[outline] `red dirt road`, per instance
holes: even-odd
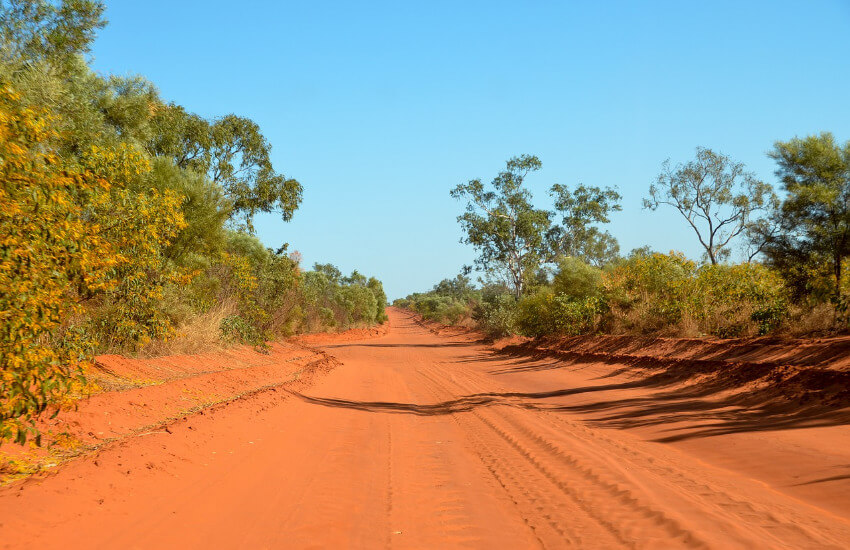
[[[733,423],[741,411],[701,398],[684,415],[664,389],[640,383],[624,369],[607,362],[579,364],[500,354],[468,337],[435,335],[402,311],[390,310],[392,331],[383,336],[359,340],[312,340],[341,363],[309,387],[287,386],[260,392],[158,430],[132,437],[61,467],[55,474],[0,488],[0,547],[5,548],[511,548],[849,548],[850,542],[850,431],[844,422],[762,429],[755,420],[745,426]],[[657,443],[673,429],[685,437]],[[715,430],[724,419],[738,429]]]

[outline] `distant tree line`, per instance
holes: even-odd
[[[730,337],[784,331],[800,334],[846,330],[850,321],[847,296],[850,285],[846,267],[850,250],[850,141],[842,145],[828,132],[775,143],[770,155],[777,163],[778,190],[746,170],[744,165],[708,148],[698,147],[694,159],[677,165],[665,160],[643,203],[648,210],[671,207],[678,211],[705,252],[699,261],[692,261],[679,252],[659,253],[644,247],[622,257],[617,241],[604,227],[613,212],[621,210],[619,192],[608,187],[551,185],[552,209],[536,208],[524,180],[543,166],[532,154],[512,158],[488,185],[477,178],[452,189],[451,195],[466,202],[465,212],[457,218],[464,234],[462,241],[473,246],[478,254],[475,264],[480,276],[476,286],[469,277],[471,267],[453,279],[444,280],[427,293],[415,293],[396,303],[440,322],[476,324],[494,334],[520,333],[528,335],[639,332]],[[742,263],[731,262],[736,247],[743,256]]]

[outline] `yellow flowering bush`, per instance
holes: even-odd
[[[257,345],[262,344],[266,339],[263,329],[269,318],[269,314],[259,302],[257,294],[259,282],[253,271],[249,257],[230,253],[225,253],[222,259],[222,266],[227,274],[225,277],[231,297],[237,304],[238,314],[227,317],[223,320],[220,328],[224,336],[231,339]]]
[[[691,324],[698,333],[726,337],[765,334],[777,328],[788,313],[787,291],[782,279],[774,270],[760,264],[708,265],[699,267],[679,253],[662,254],[654,253],[630,258],[603,275],[604,296],[611,310],[611,318],[623,328],[647,331],[665,330],[675,333],[680,331],[684,325]]]
[[[93,148],[81,155],[78,164],[67,168],[50,148],[55,135],[48,115],[26,107],[10,86],[0,83],[0,439],[24,443],[29,437],[41,441],[32,421],[50,405],[67,407],[69,395],[79,394],[84,385],[82,371],[97,347],[140,345],[152,337],[166,337],[171,326],[158,304],[165,285],[187,283],[192,274],[169,265],[162,251],[185,225],[180,207],[183,197],[140,185],[151,168],[145,156],[126,144],[114,149]]]
[[[144,344],[152,338],[166,338],[172,327],[160,304],[165,286],[172,284],[187,284],[193,274],[170,264],[164,254],[165,249],[186,225],[181,209],[183,198],[170,191],[159,191],[143,184],[151,166],[145,155],[125,143],[113,149],[93,147],[82,155],[81,163],[88,172],[95,174],[101,183],[99,190],[88,198],[85,208],[92,218],[101,221],[98,226],[103,239],[107,241],[114,258],[114,264],[109,273],[112,284],[102,291],[90,294],[90,325],[102,348],[133,348]]]
[[[79,289],[95,293],[113,285],[109,272],[118,264],[100,230],[77,200],[80,194],[104,192],[106,183],[85,173],[63,171],[47,144],[54,137],[48,116],[23,106],[19,96],[7,85],[0,81],[0,441],[11,439],[24,444],[30,435],[39,443],[40,438],[31,421],[51,403],[81,383],[81,367],[89,360],[92,346],[83,331],[71,329],[60,330],[64,321],[81,310],[74,293]]]

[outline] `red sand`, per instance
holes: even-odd
[[[118,441],[42,476],[0,488],[0,546],[7,548],[540,548],[850,548],[850,431],[847,426],[847,342],[706,342],[668,339],[592,338],[486,345],[469,331],[426,328],[409,314],[391,309],[391,329],[309,337],[276,346],[271,356],[254,357],[250,351],[124,364],[117,358],[105,364],[128,375],[168,380],[165,384],[96,396],[65,420],[90,437],[120,437]],[[172,415],[185,392],[242,398],[195,415]],[[140,431],[138,427],[176,416],[166,428]]]

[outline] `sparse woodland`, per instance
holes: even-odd
[[[645,209],[674,208],[705,251],[698,262],[678,252],[657,252],[645,247],[621,255],[615,237],[603,229],[611,213],[620,209],[620,196],[613,188],[552,186],[553,209],[535,209],[524,179],[543,166],[539,159],[529,155],[512,158],[488,186],[478,179],[454,188],[451,195],[466,202],[466,211],[458,218],[465,235],[463,240],[477,250],[478,285],[473,283],[470,266],[455,278],[443,280],[428,292],[416,293],[394,302],[435,321],[479,327],[494,336],[517,334],[525,336],[641,333],[681,336],[742,337],[781,333],[797,335],[829,334],[846,331],[850,317],[848,310],[850,236],[850,142],[840,144],[828,133],[776,142],[770,155],[777,163],[778,189],[756,178],[742,164],[709,149],[697,147],[695,159],[678,165],[665,161],[658,179],[650,184]]]

